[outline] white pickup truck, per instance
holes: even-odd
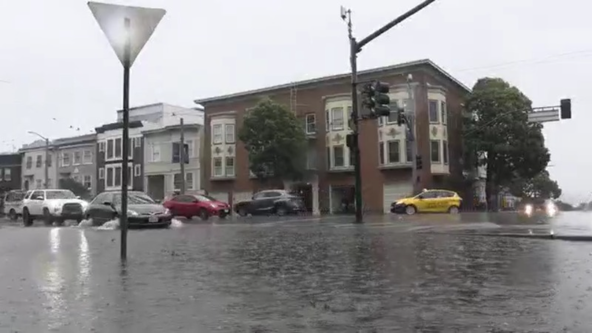
[[[41,190],[31,190],[27,192],[23,201],[22,212],[24,226],[32,226],[34,219],[42,219],[46,225],[51,225],[55,222],[58,225],[62,225],[65,220],[71,219],[80,222],[83,218],[84,212],[88,205],[88,202],[82,200],[69,190],[57,189],[45,189]]]

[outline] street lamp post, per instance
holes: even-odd
[[[120,226],[121,234],[121,245],[120,252],[121,260],[125,262],[127,255],[127,231],[128,227],[127,214],[128,189],[129,175],[128,170],[129,156],[129,106],[130,72],[131,66],[165,14],[166,10],[150,8],[125,6],[93,2],[89,2],[88,5],[95,18],[122,64],[124,69],[123,78],[123,109],[122,150],[121,201]]]
[[[32,134],[37,136],[45,141],[45,153],[44,174],[44,183],[43,185],[45,189],[48,189],[49,169],[49,139],[36,132],[32,131],[28,131],[29,134]]]

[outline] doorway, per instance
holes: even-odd
[[[156,200],[164,200],[165,196],[165,176],[163,175],[150,175],[152,176],[148,176],[148,191],[149,196]]]

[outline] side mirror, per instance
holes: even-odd
[[[417,197],[419,198],[418,199],[422,200],[425,198],[421,195]]]

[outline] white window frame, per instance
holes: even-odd
[[[345,130],[345,125],[344,108],[342,107],[333,107],[335,108],[331,108],[330,112],[331,126],[331,131],[340,131]],[[336,123],[336,119],[340,121],[341,123],[340,125]],[[335,117],[336,114],[340,114],[340,117]]]
[[[385,160],[385,164],[390,165],[394,164],[398,164],[402,162],[402,158],[401,141],[399,140],[387,140],[389,141],[385,141],[384,150],[385,148],[384,154]],[[399,161],[393,162],[390,161],[390,144],[395,142],[399,149],[398,148]]]
[[[4,180],[6,181],[10,181],[12,180],[11,173],[11,169],[9,168],[4,168]]]
[[[194,141],[192,140],[188,140],[184,143],[188,145],[188,158],[191,159],[195,157],[194,150]]]
[[[105,145],[105,161],[109,161],[116,160],[115,155],[115,142],[113,139],[109,139],[104,141]],[[109,143],[111,143],[112,151],[112,155],[110,158],[109,153]]]
[[[430,162],[439,164],[442,163],[442,154],[441,141],[443,140],[430,140]],[[433,160],[432,157],[432,151],[433,143],[437,143],[436,145],[438,148],[438,158],[437,160]]]
[[[119,167],[120,171],[120,180],[122,180],[121,167],[121,163],[112,163],[114,164],[106,165],[105,168],[104,186],[105,190],[116,190],[121,189],[121,183],[116,185],[115,181],[116,177],[116,171]],[[131,172],[134,166],[130,163],[127,168],[129,173],[131,177],[128,180],[128,189],[132,189],[133,187],[133,173]],[[109,169],[113,170],[113,183],[110,187],[108,184],[108,177],[107,177]]]
[[[151,147],[150,152],[150,161],[153,162],[160,162],[161,160],[161,148],[160,144],[156,143],[153,143],[149,146]]]
[[[33,160],[32,156],[27,156],[26,161],[26,169],[31,169],[33,164]]]
[[[99,168],[98,172],[98,176],[99,180],[104,180],[105,178],[105,168]]]
[[[82,151],[78,150],[76,151],[74,151],[72,155],[73,155],[72,163],[73,167],[75,165],[81,165],[82,163]],[[77,155],[78,155],[78,162],[77,159]]]
[[[345,150],[345,145],[335,145],[331,147],[331,167],[337,169],[339,169],[347,167],[346,161]],[[342,156],[343,164],[339,166],[335,164],[336,159],[335,158],[335,152],[337,148],[340,148],[342,152]]]
[[[224,159],[224,175],[227,177],[233,177],[235,176],[236,160],[234,156],[225,156]],[[229,167],[227,162],[230,160],[228,159],[232,160],[232,167]]]
[[[105,152],[106,147],[106,143],[103,141],[102,141],[98,143],[99,152]]]
[[[139,137],[135,137],[134,139],[133,137],[133,147],[136,148],[140,148],[141,146],[141,139],[143,138]]]
[[[222,157],[214,157],[212,160],[212,177],[223,177],[224,175],[224,162]],[[219,161],[220,161],[220,166],[218,167],[216,166],[216,162]]]
[[[439,124],[440,122],[440,101],[436,99],[428,99],[428,119],[430,124]],[[436,119],[434,120],[431,119],[431,113],[430,106],[432,103],[433,102],[434,102],[436,106]]]
[[[85,188],[91,189],[92,187],[92,175],[84,175],[83,177],[83,181],[82,183],[85,187],[87,182],[87,176],[88,178],[88,183],[89,185]]]
[[[141,165],[139,164],[135,164],[134,167],[134,177],[140,177],[141,175]]]
[[[441,118],[441,122],[443,125],[447,125],[448,112],[447,107],[446,101],[440,101],[440,108]]]
[[[216,124],[212,125],[212,144],[222,144],[223,142],[223,124]]]
[[[186,172],[185,175],[185,190],[193,190],[195,186],[194,185],[194,180],[193,173],[191,172]],[[177,177],[181,177],[181,173],[174,173],[172,179],[172,187],[174,191],[178,191],[181,189],[176,186],[177,182],[175,181]]]
[[[70,153],[68,152],[62,152],[61,155],[61,159],[60,163],[62,167],[65,167],[70,166],[71,161],[70,157]]]
[[[106,144],[106,148],[108,148],[108,143],[112,141],[113,149],[113,155],[110,159],[108,156],[108,151],[106,152],[105,157],[105,161],[115,161],[122,160],[123,158],[123,138],[121,137],[113,137],[115,138],[110,138],[106,140],[105,139]],[[131,144],[128,157],[133,158],[134,138],[129,138],[128,144],[132,143]],[[116,144],[117,140],[120,140],[120,144],[119,146],[121,154],[119,156],[116,154],[117,148]]]
[[[235,124],[225,124],[224,127],[224,139],[226,144],[234,144],[235,142]]]
[[[310,114],[306,114],[305,117],[305,130],[306,134],[315,134],[316,132],[316,114],[312,113]],[[311,126],[312,128],[312,129],[310,128]]]
[[[446,140],[442,140],[442,145],[441,152],[443,164],[448,165],[449,163],[449,148],[448,141]]]
[[[43,155],[38,155],[37,154],[36,159],[35,163],[36,167],[37,168],[43,167]]]
[[[87,149],[83,151],[83,155],[82,160],[83,164],[92,164],[93,162],[93,157],[92,150],[88,149]],[[88,157],[87,155],[88,152]]]

